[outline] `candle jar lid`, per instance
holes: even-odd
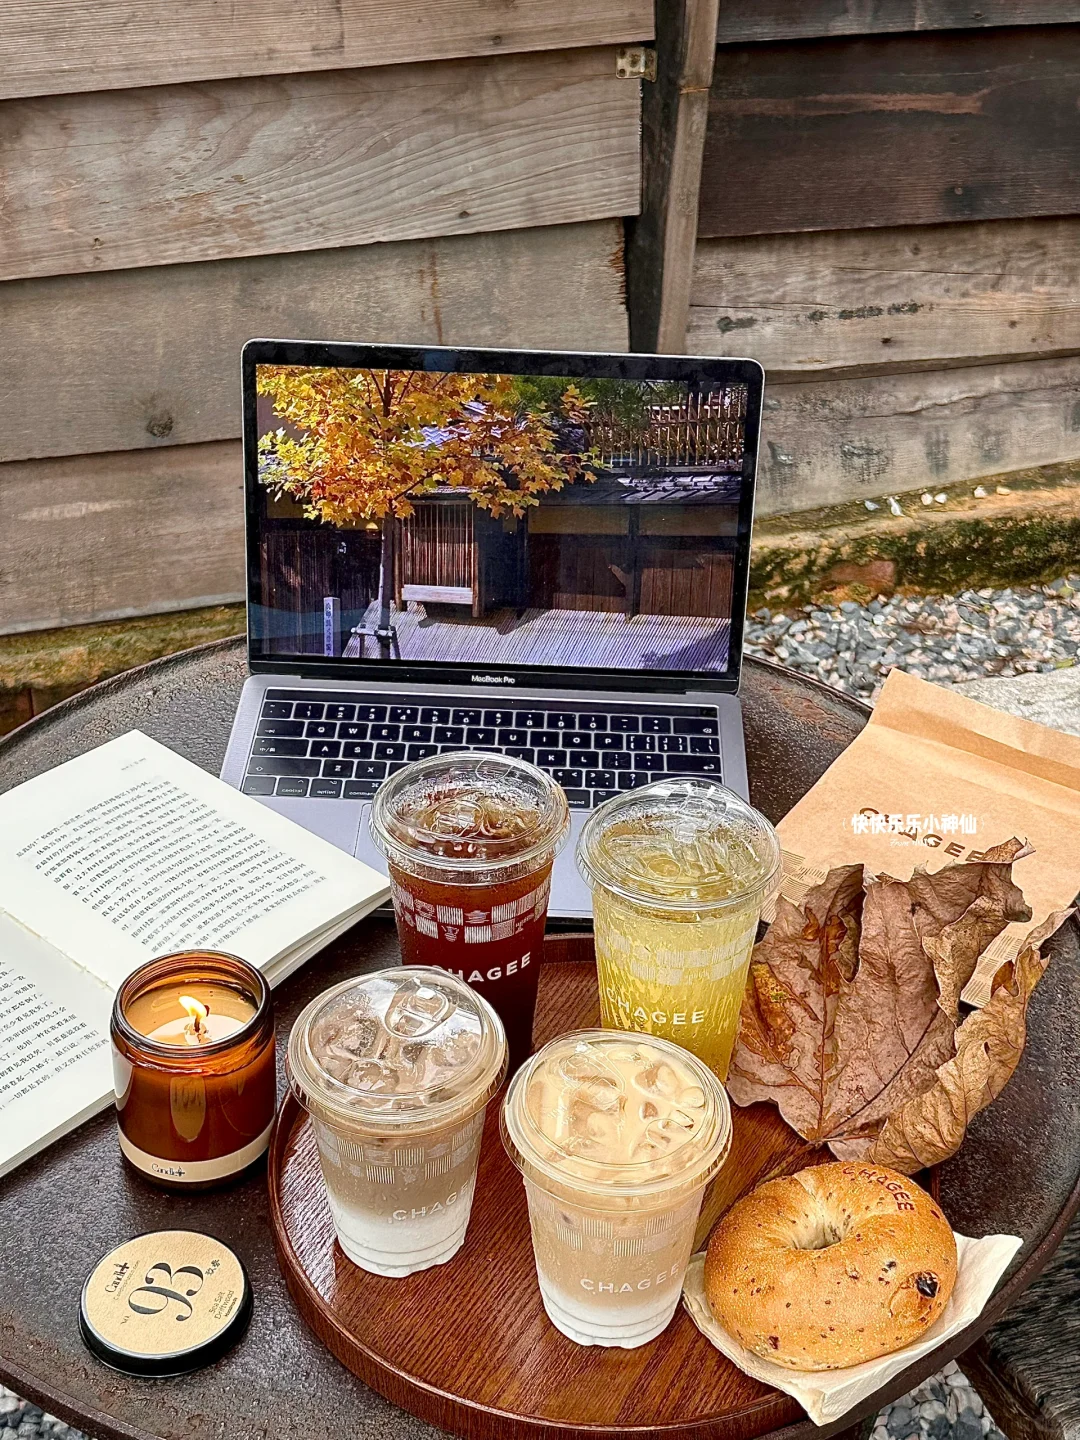
[[[290,1039],[288,1062],[290,1084],[301,1103],[311,1112],[383,1134],[440,1124],[460,1112],[479,1110],[499,1088],[506,1071],[507,1049],[503,1025],[492,1007],[477,993],[448,972],[436,968],[395,966],[346,981],[315,998],[295,1022]]]
[[[252,1314],[252,1296],[246,1270],[236,1254],[220,1240],[196,1231],[172,1230],[143,1234],[124,1243],[101,1258],[83,1286],[80,1305],[80,1330],[86,1346],[108,1366],[128,1374],[164,1378],[185,1374],[216,1361],[242,1337]]]

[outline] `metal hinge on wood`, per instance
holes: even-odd
[[[655,82],[657,71],[657,60],[655,48],[643,46],[626,46],[616,50],[616,75],[621,78],[637,78]]]

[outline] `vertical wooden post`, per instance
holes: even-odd
[[[485,557],[481,549],[484,537],[484,524],[478,522],[481,516],[477,507],[468,509],[468,526],[470,565],[470,583],[473,591],[472,616],[478,619],[483,617],[484,608]]]
[[[340,609],[340,598],[336,596],[324,596],[323,603],[323,655],[337,657],[341,655],[340,634],[341,630]]]
[[[627,274],[631,346],[634,350],[673,353],[684,351],[697,229],[701,167],[716,46],[719,0],[656,0],[657,79],[643,85],[642,116],[642,209],[628,231]]]
[[[628,523],[627,564],[627,577],[625,614],[627,618],[633,618],[639,613],[641,597],[640,547],[640,507],[631,504],[627,507]]]

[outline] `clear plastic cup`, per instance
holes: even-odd
[[[407,965],[434,965],[448,970],[481,992],[501,1016],[508,1036],[511,1072],[531,1051],[532,1031],[553,861],[569,831],[569,814],[565,794],[548,774],[523,761],[477,751],[434,756],[407,766],[378,787],[370,817],[372,837],[387,858],[402,958]]]
[[[636,1348],[664,1331],[677,1308],[705,1188],[727,1158],[731,1142],[731,1113],[724,1087],[698,1058],[663,1039],[595,1030],[568,1034],[550,1042],[525,1064],[511,1082],[500,1116],[504,1146],[524,1177],[538,1280],[546,1313],[558,1330],[579,1344]]]
[[[287,1075],[294,1094],[311,1116],[328,1197],[342,1251],[359,1267],[382,1276],[403,1276],[450,1260],[463,1244],[470,1214],[486,1106],[501,1084],[506,1072],[506,1039],[499,1017],[478,994],[440,969],[392,967],[346,981],[316,997],[299,1016],[290,1035]]]
[[[762,909],[780,883],[780,843],[771,822],[731,790],[707,778],[670,778],[612,798],[590,814],[579,837],[577,864],[593,890],[595,948],[603,1025],[664,1036],[699,1055],[722,1080],[726,1077],[736,1035],[750,957]]]

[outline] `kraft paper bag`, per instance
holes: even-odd
[[[985,952],[963,998],[973,1004],[985,1005],[997,967],[1017,954],[1023,937],[1052,911],[1072,904],[1080,887],[1080,738],[1005,713],[895,669],[888,675],[869,723],[777,827],[785,855],[781,894],[796,902],[834,866],[861,862],[873,873],[908,880],[917,866],[933,871],[948,863],[981,858],[986,849],[1016,836],[1033,846],[1035,851],[1014,863],[1013,876],[1032,911],[1032,921],[1011,924]]]

